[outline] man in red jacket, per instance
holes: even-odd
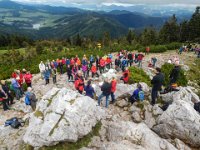
[[[24,76],[25,81],[27,85],[27,87],[32,87],[32,83],[31,85],[32,81],[32,74],[28,71]]]
[[[100,73],[103,73],[104,71],[105,64],[105,60],[102,58],[100,58]]]
[[[111,83],[111,99],[113,104],[115,101],[115,95],[114,94],[116,90],[117,82],[115,78],[116,77],[113,77]]]
[[[93,64],[91,68],[92,75],[92,79],[95,75],[98,77],[99,77],[99,74],[97,72],[97,67]]]

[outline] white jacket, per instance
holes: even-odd
[[[41,64],[40,62],[39,67],[40,72],[46,71],[45,70],[45,66],[42,62]]]

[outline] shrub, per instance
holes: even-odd
[[[167,50],[175,50],[180,48],[182,44],[177,42],[174,42],[166,45]]]
[[[165,77],[164,85],[166,86],[168,85],[170,81],[169,77],[171,72],[174,67],[174,65],[172,64],[165,63],[161,68],[162,73],[164,73]],[[185,74],[183,69],[181,69],[178,79],[177,84],[180,86],[186,86],[188,82],[188,81]]]
[[[129,69],[130,73],[129,84],[139,83],[140,82],[144,82],[150,86],[150,78],[142,69],[135,67],[130,67]]]
[[[167,50],[166,46],[164,45],[151,45],[150,48],[150,53],[160,53],[168,51]],[[145,52],[146,50],[146,48],[144,47],[140,49],[139,52]]]

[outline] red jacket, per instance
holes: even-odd
[[[62,59],[62,64],[65,65],[66,64],[66,60],[64,59]]]
[[[75,80],[74,84],[76,89],[80,91],[83,91],[84,89],[84,79],[81,77],[77,76],[75,79]]]
[[[125,83],[128,83],[129,78],[129,74],[130,74],[129,70],[127,70],[123,72],[123,79]]]
[[[144,55],[142,54],[138,54],[138,60],[141,60],[139,61],[143,60]]]
[[[97,70],[96,66],[92,66],[91,68],[91,72],[94,73],[98,72],[97,71]]]
[[[21,72],[19,76],[16,76],[16,79],[20,86],[22,86],[23,82],[23,74]]]
[[[31,83],[32,77],[32,75],[30,74],[25,74],[24,77],[26,83]]]
[[[110,64],[112,61],[110,58],[107,58],[107,64]]]
[[[111,85],[112,85],[111,89],[111,93],[112,91],[113,93],[116,91],[117,81],[116,80],[112,80]]]
[[[17,76],[17,75],[14,71],[12,74],[12,78],[16,78]]]
[[[105,66],[105,62],[104,59],[101,59],[100,62],[100,66],[103,67]]]
[[[72,59],[71,58],[70,65],[74,65],[75,63],[76,62]]]

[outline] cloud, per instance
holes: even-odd
[[[199,5],[200,5],[200,0],[86,0],[88,1],[84,0],[12,0],[15,1],[26,3],[39,4],[62,5],[61,6],[63,6],[63,5],[68,6],[73,5],[71,6],[90,5],[98,5],[96,6],[105,5],[111,5],[126,6],[136,5],[140,4],[157,5],[167,5],[173,7],[173,6],[176,7],[180,6],[181,7],[185,7],[189,6],[193,7]]]

